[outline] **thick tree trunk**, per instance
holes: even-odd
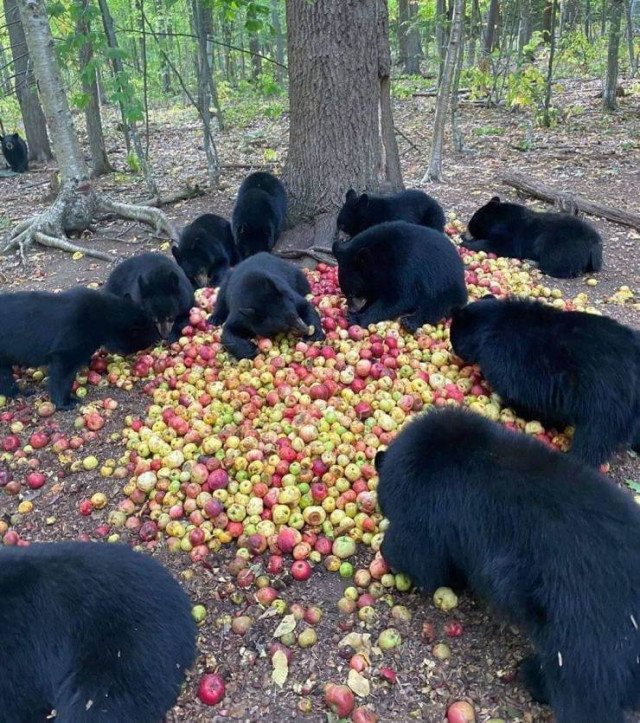
[[[403,68],[403,72],[408,75],[418,75],[420,72],[420,60],[421,54],[419,30],[414,23],[416,10],[415,5],[415,1],[409,0],[398,0],[398,18],[397,31],[398,43],[400,54],[399,60]]]
[[[15,89],[21,111],[29,153],[29,160],[44,161],[53,158],[47,132],[47,126],[38,95],[32,71],[23,28],[17,5],[15,0],[4,0],[5,20],[8,28],[14,66],[15,82]]]
[[[429,167],[423,179],[423,183],[430,181],[442,181],[442,162],[444,138],[444,132],[448,108],[451,100],[451,94],[454,76],[456,70],[462,32],[465,0],[455,0],[453,12],[452,25],[437,103],[432,140],[431,155]]]
[[[519,13],[518,42],[518,60],[520,64],[525,60],[531,60],[531,58],[524,58],[524,48],[530,42],[532,31],[531,0],[521,0],[520,4]]]
[[[276,59],[278,64],[275,71],[278,82],[282,82],[285,80],[286,72],[284,67],[285,63],[285,40],[280,19],[278,0],[271,0],[271,20],[276,42]]]
[[[609,38],[606,79],[603,95],[603,106],[605,110],[615,110],[617,107],[617,100],[616,93],[618,81],[620,39],[621,31],[621,22],[623,11],[623,0],[610,0],[610,15]]]
[[[499,0],[490,0],[487,18],[487,23],[484,46],[484,54],[489,55],[498,44],[499,40],[499,17],[500,13],[499,6]]]
[[[81,0],[82,13],[77,20],[76,27],[79,38],[85,38],[79,50],[79,57],[81,80],[83,91],[88,100],[84,108],[89,146],[91,155],[91,170],[93,176],[103,175],[112,171],[106,152],[100,112],[100,103],[95,68],[93,62],[94,57],[89,16],[90,0]]]
[[[290,87],[290,144],[284,175],[289,197],[289,220],[293,224],[314,219],[321,215],[334,215],[343,202],[345,193],[351,186],[359,190],[377,191],[385,177],[380,112],[381,96],[379,22],[381,3],[386,7],[384,0],[317,0],[313,3],[286,0]]]
[[[262,74],[262,67],[261,48],[259,38],[257,34],[253,32],[249,34],[249,50],[251,54],[251,75],[253,82]]]

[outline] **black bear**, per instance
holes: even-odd
[[[508,620],[521,626],[533,644],[534,654],[522,662],[521,671],[535,700],[552,705],[556,723],[623,723],[623,710],[640,704],[640,564],[640,508],[629,495],[579,461],[552,450],[521,433],[514,432],[469,411],[450,409],[428,413],[407,424],[385,452],[378,453],[376,464],[379,473],[378,496],[381,509],[389,522],[380,551],[392,569],[406,573],[423,591],[431,593],[440,586],[467,587]]]
[[[28,171],[28,150],[26,142],[22,139],[18,133],[13,134],[8,134],[0,137],[0,141],[5,158],[11,169],[15,172],[22,173]]]
[[[158,723],[176,703],[185,674],[195,658],[196,625],[192,617],[190,600],[178,583],[158,562],[125,546],[94,543],[62,542],[0,549],[0,707],[0,719],[6,723],[46,723],[55,709],[55,721],[74,723]]]
[[[403,221],[432,228],[443,233],[445,225],[445,214],[439,203],[425,192],[415,189],[406,190],[393,195],[385,196],[364,193],[359,195],[351,188],[346,195],[345,202],[337,217],[337,228],[338,232],[352,237],[373,226],[387,221]]]
[[[538,419],[551,426],[571,424],[576,426],[570,453],[592,465],[599,465],[609,459],[618,446],[628,444],[640,448],[640,334],[609,318],[578,311],[563,311],[539,302],[523,299],[499,300],[489,296],[454,312],[450,330],[451,344],[456,354],[467,362],[479,364],[482,374],[504,401],[525,417]]]
[[[48,388],[52,400],[57,407],[64,409],[73,406],[74,402],[71,397],[72,386],[77,370],[89,362],[92,354],[102,346],[113,352],[128,354],[151,346],[156,338],[156,331],[148,315],[129,298],[121,298],[105,292],[78,287],[59,294],[44,292],[21,292],[0,294],[0,395],[12,396],[20,392],[12,375],[12,366],[48,366]]]
[[[285,225],[287,205],[286,191],[281,181],[268,172],[255,172],[246,177],[240,186],[232,215],[232,231],[240,258],[244,259],[259,252],[272,250]]]
[[[337,260],[340,286],[347,299],[349,312],[348,322],[363,326],[400,317],[402,326],[412,334],[425,323],[434,324],[468,301],[463,264],[453,243],[443,234],[432,229],[400,221],[376,225],[346,242],[334,242],[332,250]]]
[[[559,278],[571,278],[585,273],[601,271],[602,265],[602,240],[596,229],[583,220],[568,214],[535,212],[519,204],[503,202],[496,196],[475,212],[468,224],[468,233],[463,235],[462,245],[474,251],[483,251],[497,255],[536,261],[541,271],[547,275]]]
[[[120,262],[110,274],[105,285],[105,290],[120,296],[129,295],[152,319],[161,338],[176,341],[180,336],[183,327],[188,324],[190,310],[195,304],[193,288],[184,271],[169,258],[159,253],[144,253]]]
[[[205,214],[200,216],[184,228],[180,237],[179,246],[172,246],[172,252],[175,259],[187,276],[195,289],[206,286],[217,287],[228,269],[236,264],[239,259],[230,224],[227,220],[215,214]]]
[[[242,262],[227,274],[219,290],[215,308],[208,322],[214,325],[224,324],[221,340],[227,350],[238,359],[253,358],[257,353],[257,347],[250,339],[256,337],[270,338],[282,333],[293,331],[310,340],[324,339],[320,318],[316,310],[304,297],[310,293],[309,282],[302,271],[294,265],[263,251],[254,255]]]

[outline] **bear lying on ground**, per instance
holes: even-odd
[[[444,317],[450,316],[454,308],[464,305],[467,301],[463,264],[455,247],[444,234],[431,229],[400,221],[375,225],[347,242],[334,242],[332,250],[338,262],[340,286],[348,301],[348,322],[365,327],[386,320],[401,318],[400,324],[412,334],[425,323],[435,324]]]
[[[501,202],[499,197],[495,196],[487,204],[476,211],[468,225],[468,233],[463,235],[462,245],[474,251],[483,251],[497,255],[536,261],[541,271],[547,275],[559,278],[569,278],[592,272],[599,272],[602,267],[602,240],[596,229],[583,220],[568,214],[535,212],[519,204]]]
[[[272,250],[285,225],[287,204],[286,191],[281,181],[268,172],[255,172],[246,177],[239,188],[237,199],[232,214],[232,230],[240,258],[244,259],[259,252]]]
[[[630,444],[640,449],[640,334],[609,318],[578,311],[563,311],[538,302],[522,299],[498,300],[489,296],[454,312],[450,332],[451,344],[456,354],[468,362],[479,364],[483,375],[505,403],[511,405],[525,418],[538,419],[551,426],[571,424],[576,427],[569,453],[594,466],[607,461],[620,445]]]
[[[185,673],[194,660],[196,631],[190,601],[175,579],[156,561],[123,545],[64,542],[0,548],[0,718],[7,723],[45,723],[55,709],[55,720],[64,723],[157,723],[176,702]]]
[[[129,298],[121,298],[105,292],[78,287],[59,294],[44,292],[21,292],[0,294],[0,395],[12,396],[21,392],[13,379],[12,366],[48,366],[48,388],[51,399],[58,408],[67,409],[75,403],[71,396],[72,386],[77,370],[82,366],[88,364],[93,353],[102,346],[113,352],[128,354],[151,346],[156,338],[156,331],[148,315]]]
[[[193,288],[184,271],[169,258],[159,253],[144,253],[125,260],[118,264],[111,273],[105,285],[105,290],[119,296],[129,295],[152,319],[161,338],[176,341],[179,337],[184,326],[188,324],[190,310],[195,304]]]
[[[351,189],[346,194],[345,202],[337,217],[337,231],[352,237],[373,226],[382,223],[392,221],[402,221],[432,228],[443,233],[445,225],[445,214],[439,203],[433,198],[424,192],[417,189],[409,189],[393,195],[385,196],[364,193],[358,196],[355,190]]]
[[[183,270],[195,289],[207,286],[218,287],[228,269],[236,264],[239,260],[230,224],[226,219],[214,214],[204,214],[197,218],[183,229],[178,246],[172,246],[173,257]]]
[[[2,147],[2,151],[8,164],[13,172],[22,173],[28,171],[28,150],[26,142],[22,139],[18,133],[0,136],[0,142]]]
[[[227,274],[219,290],[215,308],[208,322],[214,325],[224,324],[221,340],[227,350],[238,359],[251,358],[257,354],[257,347],[250,339],[254,337],[270,338],[282,333],[293,331],[310,340],[319,340],[324,338],[319,314],[304,297],[311,292],[308,280],[302,271],[294,265],[264,252],[252,256],[239,264]],[[313,327],[313,331],[309,333],[309,327]]]
[[[513,623],[520,625],[533,644],[534,654],[522,662],[521,671],[535,700],[552,705],[556,723],[623,723],[623,710],[640,704],[640,564],[640,506],[611,482],[574,459],[468,411],[450,409],[428,413],[409,423],[385,452],[379,452],[375,462],[380,476],[377,490],[381,509],[389,521],[382,545],[382,555],[394,571],[406,573],[423,591],[431,593],[440,586],[467,587]]]

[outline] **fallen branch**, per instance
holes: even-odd
[[[205,191],[199,186],[197,185],[192,187],[191,186],[167,195],[159,197],[146,199],[140,202],[142,206],[159,207],[172,204],[184,200],[188,200],[205,195]]]
[[[331,252],[321,247],[315,246],[308,249],[297,249],[286,251],[276,251],[275,254],[281,258],[288,259],[299,259],[304,257],[308,257],[314,260],[318,263],[324,263],[328,265],[335,266],[336,262]],[[321,254],[325,254],[324,258]]]
[[[640,230],[640,215],[623,211],[607,205],[596,203],[577,195],[556,190],[542,183],[518,174],[509,174],[501,179],[504,184],[515,188],[521,192],[570,211],[579,211],[591,215],[604,218],[615,223]]]
[[[437,97],[439,92],[438,88],[434,88],[429,90],[421,92],[413,92],[411,97]],[[458,95],[465,95],[471,92],[471,88],[464,88],[458,90]]]

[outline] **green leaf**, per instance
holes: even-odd
[[[626,479],[625,482],[628,487],[634,492],[638,494],[640,494],[640,481],[635,480],[631,479]]]

